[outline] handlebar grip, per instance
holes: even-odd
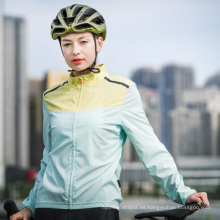
[[[16,213],[20,211],[19,210],[17,207],[16,203],[12,200],[7,200],[6,202],[5,200],[4,207],[5,211],[6,210],[7,214],[7,218],[8,220],[11,218],[9,217]],[[31,218],[28,219],[30,220],[34,220],[32,216]]]
[[[154,219],[156,220],[157,219],[153,217],[166,217],[167,220],[171,220],[175,219],[182,220],[186,218],[187,216],[192,214],[199,209],[199,208],[198,204],[194,202],[195,203],[188,204],[184,206],[180,207],[176,209],[164,210],[149,212],[139,214],[135,215],[136,220],[137,219],[141,219],[145,218]]]
[[[10,215],[11,216],[16,213],[20,211],[18,210],[17,206],[13,200],[7,200],[4,204],[4,209],[6,210],[7,214],[7,218],[10,219]]]

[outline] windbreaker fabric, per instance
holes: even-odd
[[[43,136],[45,148],[41,162],[41,169],[35,184],[28,197],[23,202],[23,207],[27,207],[31,209],[33,213],[36,208],[80,209],[98,207],[110,207],[118,209],[122,199],[121,194],[121,190],[118,183],[120,176],[122,161],[123,148],[127,135],[132,142],[142,162],[146,169],[158,184],[162,187],[169,198],[179,203],[185,204],[187,197],[196,191],[184,185],[182,177],[178,172],[173,159],[164,146],[155,135],[144,113],[140,97],[135,84],[131,81],[122,77],[116,76],[109,76],[105,69],[104,64],[99,66],[101,72],[98,74],[92,73],[85,75],[75,77],[71,77],[65,82],[46,91],[43,97]]]

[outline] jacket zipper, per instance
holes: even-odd
[[[83,78],[80,78],[79,81],[81,86],[79,99],[77,105],[75,117],[74,124],[73,144],[72,153],[72,157],[71,157],[73,161],[72,160],[71,167],[71,172],[69,190],[69,205],[70,209],[72,208],[72,204],[74,195],[73,194],[75,190],[73,176],[74,178],[74,173],[76,173],[78,172],[75,172],[76,166],[76,138],[75,134],[76,129],[77,113],[80,106],[82,97],[83,89]]]

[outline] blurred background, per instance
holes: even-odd
[[[186,184],[198,191],[207,191],[211,202],[211,208],[197,212],[191,219],[219,219],[220,213],[220,95],[220,0],[182,0],[178,1],[172,0],[139,0],[103,1],[99,0],[74,2],[67,0],[0,0],[0,171],[0,218],[4,219],[2,204],[8,198],[14,199],[19,203],[27,196],[37,176],[43,149],[42,132],[42,97],[43,91],[57,83],[65,81],[68,77],[68,67],[65,62],[58,42],[53,40],[50,35],[50,26],[52,21],[61,8],[77,3],[86,4],[98,10],[105,18],[107,25],[107,36],[103,49],[98,58],[98,63],[104,63],[110,75],[118,75],[132,79],[137,84],[146,114],[156,134],[173,156]],[[127,140],[124,151],[121,178],[122,191],[124,199],[120,210],[121,220],[131,220],[134,214],[148,210],[155,206],[174,205],[157,186],[142,165],[131,142]]]

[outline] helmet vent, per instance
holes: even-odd
[[[67,17],[67,13],[65,8],[63,9],[61,9],[61,13],[63,18]]]
[[[57,26],[61,26],[62,25],[60,21],[58,20],[60,19],[54,19],[53,23]]]
[[[106,23],[105,22],[102,16],[98,16],[100,17],[97,17],[92,20],[91,21],[91,22],[96,24],[99,25]]]
[[[65,29],[63,28],[55,28],[53,32],[53,34],[60,33],[66,32],[65,31]]]
[[[74,29],[79,30],[85,30],[90,28],[94,28],[90,25],[88,24],[82,24],[74,27],[76,28]]]
[[[71,17],[69,18],[64,18],[64,20],[65,22],[68,27],[71,27],[73,22],[74,22],[75,17]]]
[[[96,13],[96,10],[95,10],[91,8],[90,8],[86,10],[80,18],[78,22],[78,23],[86,21],[87,19],[95,13]]]
[[[79,5],[81,6],[76,7],[76,8],[73,12],[72,16],[75,17],[77,16],[80,11],[83,7],[84,6]]]

